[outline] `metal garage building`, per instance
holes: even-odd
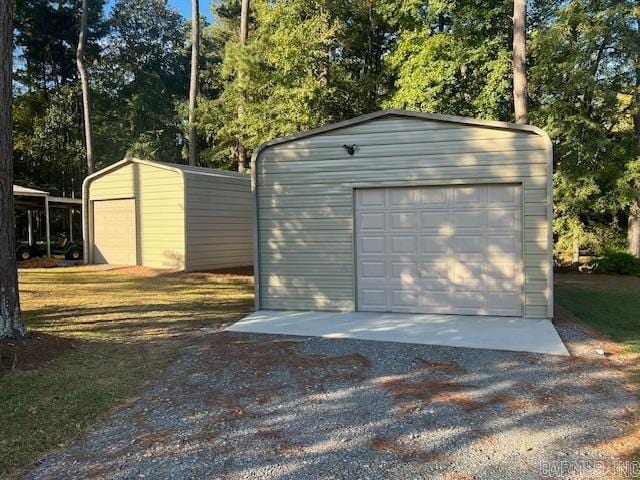
[[[88,177],[83,184],[83,223],[86,263],[104,263],[178,269],[190,271],[207,270],[252,265],[252,206],[250,180],[247,175],[226,171],[133,159],[125,159]]]
[[[536,127],[442,115],[386,110],[263,144],[253,157],[254,200],[256,204],[254,261],[257,309],[396,312],[548,318],[553,316],[552,279],[552,145],[546,133]]]

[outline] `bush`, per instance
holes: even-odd
[[[632,255],[628,251],[621,249],[606,249],[603,256],[591,262],[592,265],[597,272],[625,275],[631,275],[640,276],[640,260]]]

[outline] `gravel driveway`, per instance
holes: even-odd
[[[214,333],[190,346],[163,378],[131,404],[99,424],[65,449],[47,456],[24,478],[35,479],[110,478],[185,479],[189,478],[260,479],[506,479],[541,478],[548,468],[553,478],[604,478],[603,468],[611,468],[635,420],[636,399],[621,368],[609,358],[568,358],[530,354],[363,341],[223,333]]]

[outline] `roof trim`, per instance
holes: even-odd
[[[28,196],[41,197],[48,196],[49,192],[31,188],[25,187],[19,185],[13,184],[13,195],[22,196]]]
[[[262,151],[269,147],[282,144],[358,124],[387,116],[401,116],[419,119],[462,124],[467,125],[501,129],[505,129],[523,131],[533,133],[548,139],[547,134],[540,128],[530,125],[490,120],[482,120],[468,117],[431,113],[418,112],[399,109],[387,109],[363,115],[339,122],[323,126],[289,136],[277,138],[261,144],[255,151],[252,160],[252,164]]]
[[[133,163],[149,166],[171,171],[180,174],[183,178],[186,173],[197,175],[214,176],[232,178],[243,178],[247,177],[245,174],[217,169],[211,169],[204,167],[199,167],[183,166],[189,168],[179,168],[184,165],[176,164],[172,164],[164,162],[159,162],[141,159],[133,157],[134,158],[126,158],[102,169],[86,177],[83,183],[83,188],[94,180],[103,176],[128,164]]]

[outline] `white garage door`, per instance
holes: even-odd
[[[371,311],[517,316],[522,316],[522,274],[521,189],[519,185],[476,185],[468,186],[356,189],[356,238],[358,310]]]
[[[94,262],[121,265],[136,265],[136,232],[135,199],[119,199],[117,200],[107,200],[93,201],[94,245]]]

